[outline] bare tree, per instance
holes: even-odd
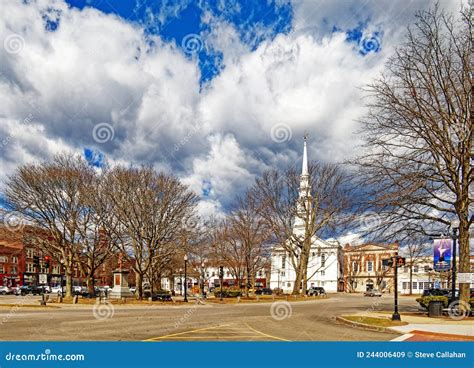
[[[44,254],[50,255],[65,268],[66,276],[66,296],[72,296],[72,277],[73,265],[80,251],[78,223],[84,221],[85,211],[82,187],[84,183],[91,182],[94,175],[93,169],[89,167],[85,161],[72,155],[63,154],[54,157],[51,163],[27,164],[20,167],[7,181],[5,195],[9,205],[13,210],[21,213],[27,221],[49,233],[48,241],[40,237],[36,237],[36,243],[41,249]],[[30,240],[35,242],[35,238]]]
[[[119,233],[120,244],[123,254],[133,259],[133,269],[136,275],[136,283],[139,297],[143,298],[143,278],[152,267],[157,272],[169,261],[177,249],[176,241],[183,226],[183,219],[187,218],[194,210],[197,197],[175,178],[162,174],[156,173],[153,169],[145,167],[139,168],[131,168],[115,167],[110,172],[107,179],[107,201],[111,203],[115,217],[113,221],[118,223],[122,226],[116,227]]]
[[[473,144],[471,64],[470,66],[472,28],[470,8],[462,11],[460,19],[456,20],[435,5],[434,9],[417,13],[415,24],[408,30],[405,42],[387,62],[387,72],[367,88],[371,99],[368,116],[362,121],[362,133],[366,148],[356,162],[361,186],[367,189],[370,206],[383,218],[371,230],[374,235],[380,238],[405,240],[431,233],[438,226],[449,226],[452,220],[459,220],[459,234],[460,256],[459,272],[469,272],[469,229],[473,222],[468,213],[473,210],[472,188],[474,177],[470,161]],[[469,300],[469,284],[461,284],[461,300]]]
[[[231,250],[230,254],[236,256],[234,264],[241,263],[243,270],[243,274],[246,279],[245,286],[245,290],[247,297],[249,293],[249,289],[255,287],[255,279],[258,271],[262,270],[264,266],[269,258],[270,250],[269,244],[270,236],[270,229],[267,223],[258,213],[258,204],[255,199],[250,193],[246,193],[243,197],[237,199],[238,204],[236,209],[229,214],[228,219],[228,224],[229,230],[226,234],[231,237],[226,239],[226,243],[230,245]]]
[[[273,170],[265,172],[262,177],[257,179],[252,189],[252,194],[259,207],[259,215],[264,219],[274,235],[273,241],[284,249],[288,255],[292,266],[296,273],[293,295],[300,293],[300,285],[303,284],[302,292],[306,294],[308,265],[313,237],[318,236],[337,227],[340,229],[351,220],[351,216],[343,216],[353,209],[353,188],[349,183],[347,175],[335,164],[325,164],[314,162],[309,166],[308,177],[302,178],[293,167],[284,172],[280,172]],[[300,179],[308,180],[308,193],[299,193]],[[303,228],[302,235],[295,235],[294,230],[295,221]]]

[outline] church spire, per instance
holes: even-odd
[[[304,138],[304,145],[303,158],[302,167],[302,171],[301,175],[303,176],[307,176],[308,174],[308,166],[307,151],[307,147],[306,140],[307,142],[308,133],[305,133]]]
[[[305,132],[304,139],[303,159],[302,166],[302,172],[300,178],[300,187],[299,194],[300,198],[304,198],[310,196],[309,174],[308,167],[307,146],[307,140],[308,134],[306,133]]]

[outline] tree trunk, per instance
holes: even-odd
[[[72,289],[72,273],[70,269],[68,267],[66,270],[66,297],[71,297],[73,296]]]
[[[142,275],[139,271],[138,273],[135,269],[136,281],[136,286],[138,293],[138,299],[141,300],[143,299],[143,290],[142,279]]]
[[[299,294],[300,286],[302,279],[301,264],[298,264],[298,266],[295,270],[296,274],[294,287],[293,288],[292,295],[297,295]]]

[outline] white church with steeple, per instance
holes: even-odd
[[[316,236],[311,237],[311,250],[309,256],[309,260],[307,274],[307,290],[311,287],[323,287],[326,292],[332,292],[343,291],[342,247],[337,241],[331,240],[323,240]],[[271,270],[270,287],[273,289],[282,289],[284,293],[292,293],[296,277],[296,273],[292,265],[289,254],[282,246],[277,246],[272,249],[271,262]],[[299,196],[298,203],[294,203],[298,211],[303,214],[305,205],[310,205],[311,191],[306,140],[306,136],[304,140],[302,171],[300,178]],[[293,227],[293,235],[296,237],[303,237],[305,233],[305,222],[304,215],[296,216]]]

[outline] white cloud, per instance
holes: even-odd
[[[414,9],[429,5],[428,1],[410,2],[401,7],[396,2],[366,2],[363,8],[351,1],[325,2],[315,5],[313,1],[295,2],[294,32],[265,41],[254,51],[240,41],[240,31],[221,19],[203,19],[213,27],[204,39],[209,47],[223,52],[225,69],[200,91],[200,73],[196,58],[189,58],[173,44],[166,44],[158,37],[144,38],[142,29],[113,15],[107,15],[91,8],[80,10],[68,7],[62,0],[36,0],[27,5],[15,0],[3,0],[0,18],[0,45],[11,35],[21,35],[18,53],[0,46],[0,165],[3,175],[10,173],[19,164],[36,159],[47,158],[61,150],[82,151],[83,147],[93,147],[104,152],[110,161],[126,163],[152,163],[156,168],[177,174],[201,195],[204,182],[210,183],[209,192],[201,205],[203,213],[218,213],[264,169],[295,164],[301,154],[301,138],[306,129],[310,134],[310,159],[339,161],[353,153],[356,143],[352,133],[357,128],[355,120],[365,114],[360,88],[377,75],[400,36]],[[343,33],[328,33],[334,25],[344,29],[353,27],[368,18],[370,26],[383,28],[384,34],[382,52],[363,57],[346,41]],[[283,123],[291,126],[293,139],[277,144],[271,137],[272,125]],[[113,127],[114,139],[103,143],[94,142],[93,129],[98,123],[106,123]],[[55,32],[46,31],[42,15],[47,8],[60,10],[60,25]],[[456,0],[446,2],[452,10],[458,6]],[[32,116],[30,124],[22,123],[28,116]],[[158,16],[164,22],[164,13]]]

